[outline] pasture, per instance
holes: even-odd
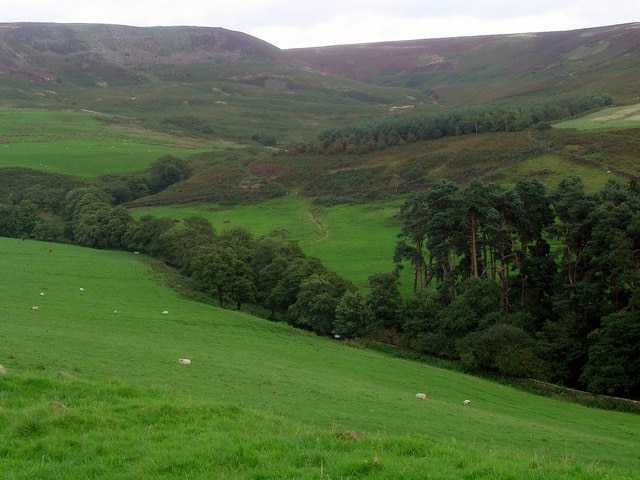
[[[126,252],[98,251],[72,246],[0,238],[0,286],[5,298],[0,314],[0,363],[8,369],[0,378],[0,471],[5,479],[132,478],[273,478],[332,479],[343,478],[560,479],[640,478],[640,417],[633,414],[596,410],[515,390],[504,385],[359,348],[355,344],[322,338],[279,324],[188,300],[165,284],[166,278],[150,268],[145,257]],[[177,358],[190,358],[192,365],[179,365]],[[426,392],[426,400],[415,399],[416,392]]]
[[[571,177],[580,177],[583,181],[585,185],[585,190],[590,193],[594,193],[601,190],[609,179],[614,179],[625,184],[628,180],[619,176],[614,173],[608,173],[605,169],[579,162],[575,162],[562,158],[557,155],[548,154],[535,157],[519,163],[510,170],[510,175],[514,178],[532,178],[538,180],[546,186],[548,192],[550,192],[559,185],[562,180]]]
[[[89,179],[105,174],[141,170],[160,157],[166,155],[172,155],[182,158],[201,151],[212,150],[216,147],[201,140],[192,140],[135,127],[135,122],[130,119],[123,123],[121,118],[92,112],[58,111],[22,109],[0,110],[0,167],[17,166],[49,172],[73,175]]]
[[[625,106],[606,108],[593,113],[564,121],[554,124],[554,128],[567,129],[589,130],[596,129],[613,129],[636,128],[640,126],[640,104],[634,104]]]
[[[297,241],[308,255],[319,258],[326,266],[360,286],[366,285],[369,275],[380,272],[388,272],[394,269],[393,254],[400,227],[393,217],[398,213],[402,201],[382,202],[370,202],[358,205],[343,205],[331,207],[319,207],[298,196],[287,196],[252,205],[238,206],[228,209],[222,209],[213,204],[181,206],[176,205],[135,209],[132,213],[137,217],[145,214],[180,219],[192,216],[201,216],[209,220],[218,232],[235,227],[244,227],[258,237],[272,237],[280,239]]]

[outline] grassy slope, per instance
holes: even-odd
[[[621,107],[615,107],[606,109],[573,119],[561,122],[555,125],[556,128],[571,128],[581,130],[590,130],[602,128],[609,129],[637,128],[640,123],[640,104],[635,104]]]
[[[216,147],[203,141],[198,141],[166,135],[137,128],[130,119],[119,125],[122,119],[92,112],[81,112],[20,109],[0,110],[0,167],[17,166],[50,172],[74,175],[90,179],[103,174],[143,169],[163,155],[173,155],[183,158],[199,151],[210,150]]]
[[[0,362],[8,368],[8,374],[0,377],[0,471],[8,478],[133,478],[140,475],[158,478],[189,478],[213,475],[229,478],[439,478],[600,478],[607,473],[618,478],[639,478],[638,448],[640,420],[637,415],[600,411],[527,394],[488,381],[362,350],[240,314],[185,300],[163,285],[137,255],[17,240],[0,239],[0,286],[6,297],[0,316]],[[425,391],[429,398],[425,402],[413,398],[416,391]],[[192,358],[192,366],[179,366],[178,357]],[[465,397],[473,401],[469,408],[460,404]]]
[[[245,227],[257,237],[270,236],[281,239],[297,241],[307,254],[321,259],[324,264],[358,285],[366,285],[368,276],[377,272],[390,272],[394,267],[392,257],[400,226],[392,219],[399,209],[400,202],[371,202],[363,205],[327,207],[317,207],[296,196],[288,196],[253,205],[235,207],[231,209],[219,209],[214,205],[168,206],[136,209],[134,213],[136,217],[149,213],[156,216],[182,219],[192,216],[201,216],[210,220],[218,232],[235,227]]]

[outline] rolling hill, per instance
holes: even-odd
[[[541,98],[573,92],[605,91],[617,97],[623,102],[635,100],[638,95],[634,72],[637,68],[637,56],[640,51],[640,22],[623,25],[561,32],[527,33],[512,35],[496,35],[377,43],[290,50],[290,54],[300,61],[306,62],[333,74],[380,85],[415,88],[428,93],[433,102],[445,106],[489,103],[497,101],[536,101]]]
[[[255,132],[273,134],[280,141],[295,139],[315,129],[408,110],[428,111],[496,102],[537,102],[565,95],[594,92],[611,94],[620,105],[637,100],[638,55],[640,51],[640,23],[629,24],[572,31],[420,40],[286,50],[282,50],[249,35],[220,28],[184,27],[137,28],[113,25],[33,24],[0,24],[0,98],[5,106],[90,109],[107,113],[119,113],[156,127],[172,127],[211,137],[247,141]],[[241,116],[252,120],[254,132],[241,132],[235,124]],[[232,125],[224,128],[220,121]]]

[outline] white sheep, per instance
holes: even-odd
[[[463,405],[470,405],[471,401],[467,399],[466,398],[463,402],[462,401]]]
[[[37,306],[32,306],[31,309],[33,311],[38,311],[39,309],[39,307]]]
[[[418,393],[414,396],[418,399],[423,400],[427,399],[426,398],[426,394],[424,393]]]
[[[182,358],[178,359],[178,362],[183,365],[187,365],[191,364],[191,360],[186,358]]]
[[[7,368],[2,365],[0,365],[0,375],[5,375],[7,372]]]
[[[80,293],[84,292],[85,291],[83,287],[80,287],[79,289]]]
[[[164,310],[163,312],[162,310],[162,315],[168,315],[169,311],[168,313],[168,310]]]
[[[39,295],[39,296],[43,296],[46,294],[44,292],[40,292]]]
[[[118,310],[114,310],[113,312],[116,316],[118,314]]]

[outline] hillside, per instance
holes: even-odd
[[[637,79],[640,75],[640,23],[571,31],[419,40],[288,50],[281,50],[255,37],[221,28],[185,27],[140,28],[116,25],[51,24],[0,24],[0,101],[4,108],[32,108],[28,123],[6,116],[3,142],[12,147],[2,159],[2,166],[26,166],[71,174],[82,163],[80,175],[140,170],[153,161],[156,149],[141,144],[142,155],[109,146],[109,161],[99,167],[83,162],[84,150],[91,148],[91,158],[100,158],[100,142],[77,148],[66,141],[87,130],[85,123],[102,124],[103,132],[80,135],[84,138],[111,137],[117,146],[127,130],[148,138],[166,138],[163,143],[198,145],[197,151],[165,149],[189,160],[194,175],[155,196],[140,198],[134,206],[218,201],[226,205],[259,201],[283,194],[301,194],[306,198],[337,197],[341,203],[426,189],[435,179],[448,178],[460,184],[478,178],[511,184],[524,175],[534,175],[552,187],[564,172],[587,173],[589,189],[598,188],[606,171],[626,181],[640,176],[636,160],[640,144],[629,123],[623,131],[587,131],[577,134],[570,130],[506,132],[466,135],[409,143],[410,133],[399,137],[392,123],[386,127],[396,140],[372,141],[301,156],[292,146],[317,144],[320,133],[332,129],[417,118],[447,112],[462,118],[468,105],[542,105],[579,95],[610,94],[616,106],[637,102]],[[87,116],[63,131],[38,110],[73,110]],[[55,141],[55,158],[44,158]],[[36,146],[45,150],[33,156]],[[537,167],[545,154],[544,167]]]
[[[297,139],[318,127],[332,125],[340,120],[359,119],[387,109],[381,105],[403,101],[406,93],[399,89],[364,85],[352,80],[318,74],[294,62],[290,56],[265,42],[241,33],[217,28],[170,27],[156,28],[137,28],[111,25],[3,24],[0,28],[0,99],[5,107],[20,107],[86,110],[119,115],[122,122],[201,138],[247,143],[252,137],[273,138],[278,141]]]
[[[36,82],[62,82],[74,78],[79,82],[83,79],[124,84],[151,81],[152,77],[145,77],[145,71],[135,74],[135,70],[147,69],[154,70],[166,65],[189,65],[201,63],[217,64],[284,61],[283,54],[275,47],[248,35],[220,28],[172,27],[157,27],[143,28],[114,25],[64,24],[5,24],[0,27],[2,43],[2,74],[16,76]]]
[[[590,91],[603,91],[615,96],[622,102],[638,98],[636,75],[638,69],[637,56],[640,52],[640,22],[622,25],[570,31],[417,40],[288,50],[293,57],[330,73],[380,85],[414,88],[428,93],[433,102],[442,106],[488,103],[498,101],[536,101],[543,97]]]
[[[413,361],[390,357],[350,344],[319,337],[282,325],[186,299],[164,284],[164,276],[152,270],[143,255],[13,239],[0,239],[0,287],[10,293],[0,313],[0,406],[0,466],[3,478],[28,479],[108,478],[119,479],[229,478],[234,479],[277,478],[411,478],[470,478],[490,480],[497,478],[638,479],[638,414],[604,411],[530,394],[496,383]],[[177,358],[189,357],[191,365],[179,365]],[[427,400],[416,399],[415,392],[425,392]]]
[[[155,128],[176,129],[186,134],[248,142],[255,134],[273,137],[278,141],[296,140],[321,128],[411,111],[428,112],[464,105],[501,102],[522,103],[546,101],[551,98],[586,93],[609,93],[619,105],[635,101],[639,66],[636,60],[640,50],[640,23],[572,31],[420,40],[304,49],[281,50],[255,37],[221,28],[187,27],[138,28],[113,25],[28,24],[0,24],[0,99],[5,106],[85,109],[122,115]]]

